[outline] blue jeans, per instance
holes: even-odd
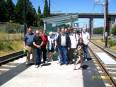
[[[84,50],[83,48],[84,54],[84,60],[89,58],[88,57],[88,55],[87,57],[88,53],[88,45],[84,45]]]
[[[35,48],[35,56],[34,61],[35,59],[34,63],[35,61],[35,65],[37,65],[41,64],[41,54],[42,52],[40,48]]]
[[[57,59],[60,64],[60,51],[59,47],[56,47],[56,51],[58,54]]]
[[[67,52],[67,48],[63,46],[61,46],[59,47],[60,55],[60,63],[63,64],[68,64]]]

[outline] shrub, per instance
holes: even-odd
[[[0,50],[13,50],[12,46],[12,42],[6,41],[2,42],[0,42]]]
[[[93,31],[94,34],[103,34],[103,27],[98,27],[100,28],[94,28]]]
[[[116,46],[116,41],[114,40],[109,40],[108,43],[110,47],[115,46]]]
[[[112,28],[111,33],[114,35],[116,35],[116,25]]]

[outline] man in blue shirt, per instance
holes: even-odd
[[[27,52],[26,56],[27,54],[26,60],[26,64],[30,64],[30,56],[32,52],[32,62],[33,60],[33,43],[34,33],[32,32],[32,28],[30,26],[27,31],[27,33],[24,38],[24,46],[27,51]]]

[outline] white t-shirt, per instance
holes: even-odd
[[[61,35],[61,46],[66,46],[66,35]]]
[[[88,45],[90,37],[89,33],[87,32],[83,33],[85,32],[82,32],[82,37],[85,45]]]
[[[49,45],[48,43],[49,46],[48,47],[50,51],[52,47],[52,45],[54,42],[54,38],[50,38],[50,36],[48,36],[48,41]]]
[[[71,42],[71,48],[76,48],[78,43],[79,36],[76,34],[73,33],[69,35]]]

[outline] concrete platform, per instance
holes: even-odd
[[[98,52],[96,53],[99,58],[101,59],[104,64],[116,64],[116,61],[109,56],[109,55],[104,52]]]
[[[51,62],[51,65],[50,63],[41,67],[37,68],[36,69],[34,65],[27,67],[26,67],[24,63],[22,63],[13,69],[1,75],[0,76],[0,87],[105,87],[103,82],[102,80],[97,78],[98,76],[99,78],[99,73],[98,73],[96,68],[93,63],[91,59],[90,61],[85,62],[84,65],[85,65],[87,69],[73,70],[74,66],[75,65],[64,65],[60,66],[57,62],[58,61]]]

